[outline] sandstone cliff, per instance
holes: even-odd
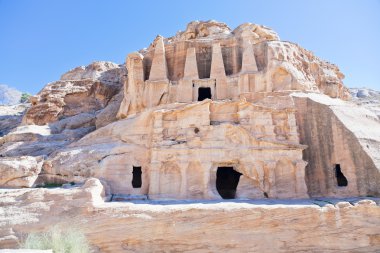
[[[335,110],[320,110],[326,101],[320,93],[324,93],[334,98],[348,99],[349,95],[342,83],[343,75],[336,66],[319,59],[310,52],[293,43],[280,41],[279,36],[268,27],[246,23],[232,30],[226,25],[215,21],[203,22],[196,21],[190,23],[185,30],[170,38],[157,37],[147,49],[129,55],[125,66],[107,62],[96,62],[86,67],[78,67],[62,75],[61,80],[49,84],[31,99],[32,105],[23,118],[23,125],[16,128],[0,140],[3,171],[12,170],[6,164],[18,158],[25,157],[26,171],[33,171],[33,176],[19,175],[33,180],[22,185],[30,186],[46,182],[80,182],[93,175],[110,185],[111,194],[139,194],[169,198],[218,198],[218,191],[212,182],[220,166],[232,167],[242,175],[237,193],[237,197],[262,198],[281,198],[315,196],[361,196],[378,194],[378,160],[377,155],[378,135],[376,131],[364,137],[354,135],[362,128],[351,129],[350,121],[334,120],[325,129],[326,121],[318,122],[320,114],[339,119],[339,112]],[[353,134],[352,141],[343,141],[348,154],[332,158],[331,148],[340,148],[341,139],[336,137],[316,142],[316,135],[321,137],[331,133],[339,124],[343,130]],[[136,189],[124,182],[132,180],[133,167],[141,168],[143,187]],[[336,188],[335,165],[342,166],[341,171],[349,182],[348,188]],[[209,89],[210,98],[219,102],[199,102],[201,89]],[[316,100],[309,99],[311,95],[289,96],[293,92],[313,93]],[[120,118],[127,117],[129,119],[115,122],[117,111]],[[371,126],[376,129],[378,121],[372,119]],[[204,177],[191,179],[191,175],[195,173]],[[354,105],[346,102],[345,107],[356,109]],[[4,175],[3,182],[15,180]],[[312,126],[310,117],[315,117],[316,123]],[[314,128],[326,134],[316,134]],[[366,114],[360,111],[352,116]],[[355,162],[346,162],[348,156]],[[362,155],[354,156],[362,149]],[[338,132],[338,136],[349,136]],[[39,180],[33,181],[37,174]],[[291,181],[295,188],[289,187]],[[364,139],[369,141],[359,144]]]
[[[31,107],[14,121],[17,126],[0,123],[4,133],[0,138],[0,187],[7,189],[0,190],[0,247],[15,247],[22,233],[47,229],[48,224],[66,225],[61,219],[68,219],[84,230],[96,252],[144,252],[172,250],[205,252],[216,251],[237,252],[246,251],[275,252],[334,252],[338,251],[375,252],[379,249],[379,208],[377,203],[380,193],[380,120],[374,113],[350,101],[350,96],[342,81],[344,77],[337,66],[322,60],[296,44],[282,41],[274,31],[264,26],[246,23],[233,30],[223,23],[195,21],[169,39],[158,35],[148,48],[128,54],[125,65],[97,61],[85,67],[78,67],[62,75],[60,80],[49,84],[31,99]],[[70,182],[77,184],[69,189],[37,189],[33,187],[51,183],[60,184]],[[128,199],[131,203],[113,203]],[[8,189],[24,187],[31,189]],[[222,199],[236,199],[229,202]]]
[[[32,106],[27,112],[24,118],[24,123],[29,124],[43,125],[52,122],[84,113],[91,113],[95,116],[97,112],[105,107],[114,95],[118,93],[122,85],[123,73],[123,69],[114,63],[106,62],[96,62],[84,67],[78,67],[62,75],[61,80],[48,84],[35,96],[30,99]]]
[[[356,195],[367,196],[378,196],[380,192],[379,179],[380,181],[380,130],[378,117],[370,111],[362,107],[358,107],[346,102],[315,94],[308,95],[302,94],[295,94],[294,96],[297,107],[297,119],[299,123],[300,137],[302,143],[308,145],[308,148],[304,150],[304,159],[308,161],[306,168],[306,180],[310,196],[352,196]],[[345,176],[348,180],[346,187],[339,187],[336,182],[335,169],[338,165]],[[319,132],[324,134],[316,134]]]
[[[121,89],[125,71],[116,64],[108,62],[96,62],[84,67],[78,67],[62,75],[61,80],[49,84],[36,95],[30,98],[31,104],[30,108],[20,105],[19,108],[27,109],[26,113],[20,110],[16,113],[14,108],[6,107],[2,115],[3,119],[0,124],[2,133],[7,135],[0,139],[0,154],[1,158],[0,165],[1,171],[9,171],[1,175],[0,185],[9,187],[32,186],[36,184],[36,179],[41,170],[43,162],[35,162],[42,161],[53,152],[62,148],[98,128],[116,120],[116,115],[123,96]],[[8,166],[16,160],[23,164],[22,167],[14,165]],[[17,185],[15,182],[24,182]],[[29,173],[34,174],[31,178]]]

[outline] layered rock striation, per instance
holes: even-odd
[[[78,67],[62,75],[61,80],[50,83],[43,88],[37,95],[30,98],[32,106],[27,112],[23,120],[25,124],[43,125],[84,113],[91,113],[95,116],[97,112],[106,107],[114,95],[118,93],[122,85],[124,73],[122,68],[118,65],[110,62],[95,62],[85,67]]]

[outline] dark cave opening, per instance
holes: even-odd
[[[133,188],[141,188],[142,184],[142,177],[141,179],[142,172],[141,167],[133,166],[133,168],[132,175],[133,173],[132,184]]]
[[[236,191],[239,181],[240,177],[242,174],[234,170],[233,167],[218,167],[216,175],[216,187],[218,192],[223,199],[234,199],[236,195]]]
[[[209,87],[199,87],[198,90],[198,101],[202,101],[206,99],[211,99],[212,95],[211,94],[211,88]]]
[[[337,185],[340,187],[346,187],[348,185],[348,181],[346,177],[344,175],[341,170],[340,164],[336,164],[335,167],[335,174],[337,182]]]

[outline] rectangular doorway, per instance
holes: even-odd
[[[133,188],[141,188],[142,184],[142,177],[141,179],[142,172],[141,167],[137,166],[133,166],[133,168],[132,175],[133,173],[132,184]]]
[[[199,87],[198,90],[198,101],[202,101],[206,99],[210,99],[212,98],[211,89],[210,87]]]

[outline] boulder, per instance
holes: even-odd
[[[10,157],[0,157],[0,187],[32,187],[34,184],[41,170],[42,164],[43,159],[38,157],[24,156],[14,158]]]

